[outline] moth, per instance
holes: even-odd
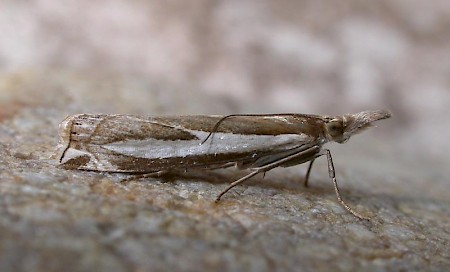
[[[329,177],[332,182],[338,201],[345,209],[358,218],[368,219],[351,209],[343,200],[339,191],[330,150],[322,147],[327,142],[345,143],[352,136],[372,126],[373,122],[391,117],[390,111],[380,110],[333,116],[298,114],[236,114],[224,116],[153,116],[148,117],[128,115],[80,114],[69,116],[59,126],[60,144],[60,166],[66,169],[91,170],[91,171],[157,175],[183,170],[195,170],[224,168],[234,166],[240,169],[251,170],[248,174],[233,182],[217,196],[216,201],[232,188],[240,184],[259,173],[264,173],[276,167],[288,167],[309,162],[304,183],[307,187],[312,165],[317,157],[327,156]]]

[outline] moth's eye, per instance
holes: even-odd
[[[327,125],[327,129],[329,134],[333,137],[342,135],[343,131],[343,126],[341,121],[335,120],[331,120]]]

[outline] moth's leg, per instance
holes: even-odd
[[[304,186],[307,187],[308,187],[308,183],[311,170],[316,157],[312,159],[309,164],[305,178],[304,182]]]
[[[209,166],[208,165],[207,170],[209,170],[222,169],[230,167],[236,166],[236,162],[230,162],[226,163],[217,165]]]
[[[122,180],[121,179],[121,183],[127,183],[131,181],[147,178],[152,177],[159,177],[170,172],[167,170],[161,170],[163,171],[151,172],[152,173],[135,174],[129,177]]]
[[[332,159],[331,153],[329,149],[323,149],[317,156],[325,155],[327,156],[329,176],[334,186],[335,192],[339,203],[349,212],[358,218],[368,220],[370,220],[370,218],[363,216],[356,212],[349,206],[344,202],[342,198],[340,193],[335,175],[335,171]]]
[[[318,146],[314,146],[309,148],[280,159],[271,163],[255,168],[253,168],[254,171],[243,177],[237,180],[232,183],[219,194],[216,199],[216,202],[220,201],[220,198],[227,192],[234,187],[242,183],[246,180],[254,176],[259,173],[264,172],[266,172],[272,169],[280,166],[290,161],[295,160],[310,153],[311,152],[317,153],[320,149],[320,147]]]
[[[247,175],[233,182],[217,196],[215,202],[218,203],[216,202],[220,201],[221,197],[231,189],[236,186],[242,183],[246,180],[252,177],[261,172],[262,171],[256,170]]]
[[[289,167],[304,163],[310,161],[308,168],[304,181],[305,187],[308,187],[309,178],[313,163],[317,156],[319,150],[315,149],[310,150],[311,146],[301,146],[293,150],[276,154],[261,158],[252,163],[256,166],[262,166],[289,156],[296,153],[308,150],[308,152],[302,154],[304,155],[288,161],[279,166],[283,167]]]

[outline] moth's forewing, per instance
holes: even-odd
[[[170,169],[175,169],[199,167],[215,167],[231,162],[236,162],[242,165],[250,165],[259,159],[278,155],[300,146],[322,145],[320,118],[304,115],[235,116],[222,120],[223,116],[183,116],[161,117],[144,117],[124,115],[96,115],[82,114],[70,117],[63,122],[60,133],[64,147],[61,157],[61,164],[64,168],[114,172],[126,172],[147,173]],[[211,132],[211,136],[207,141],[203,142]],[[215,127],[221,119],[220,125]]]

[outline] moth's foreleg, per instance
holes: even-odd
[[[338,202],[349,212],[358,218],[368,220],[371,218],[369,218],[361,215],[355,211],[343,201],[338,186],[335,174],[335,169],[333,163],[331,154],[330,150],[326,149],[323,149],[317,156],[327,155],[329,177],[333,183]]]

